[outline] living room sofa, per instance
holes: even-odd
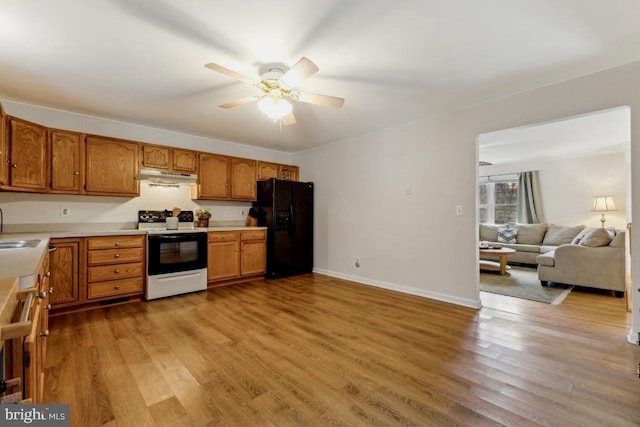
[[[498,241],[498,230],[507,224],[480,224],[480,241],[484,241],[488,242],[493,246],[507,247],[517,251],[509,257],[508,262],[532,265],[537,265],[537,256],[554,250],[559,246],[563,244],[569,244],[585,227],[584,225],[572,226],[564,226],[544,223],[536,224],[530,224],[508,223],[510,227],[516,230],[515,239],[515,243],[506,243]]]
[[[567,244],[559,246],[555,250],[542,254],[537,257],[538,278],[543,286],[550,282],[561,283],[610,290],[614,291],[616,297],[623,297],[625,290],[625,231],[617,231],[608,244],[603,243],[606,239],[601,241],[602,246],[592,246],[577,244]],[[604,232],[609,233],[603,229],[598,229]]]
[[[505,225],[487,224],[480,224],[479,238],[495,247],[507,247],[517,251],[507,259],[510,264],[516,263],[537,266],[538,278],[543,286],[552,282],[611,290],[619,297],[624,296],[625,286],[625,231],[609,228],[586,228],[582,225],[574,226],[564,226],[552,224],[524,224],[510,223],[508,226],[515,231],[515,243],[507,243],[499,242],[498,233],[503,231]]]

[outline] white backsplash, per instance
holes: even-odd
[[[208,208],[212,213],[211,221],[217,224],[230,224],[243,223],[251,206],[251,202],[199,201],[190,200],[190,186],[170,187],[153,187],[142,181],[140,185],[140,197],[133,198],[21,193],[0,192],[0,206],[4,215],[5,231],[10,231],[12,224],[20,225],[29,224],[118,223],[137,223],[137,210],[155,210],[179,208],[183,210],[195,210],[199,208]],[[62,216],[63,207],[67,209],[68,216]]]

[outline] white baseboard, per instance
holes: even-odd
[[[633,329],[630,329],[627,337],[627,341],[631,344],[638,345],[640,345],[640,338],[639,333],[634,332]]]
[[[449,303],[476,309],[480,309],[482,306],[480,299],[474,300],[456,297],[449,295],[424,290],[395,284],[341,273],[324,269],[314,268],[312,272],[337,278],[351,281],[363,284],[395,291]]]

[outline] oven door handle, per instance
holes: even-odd
[[[151,239],[178,239],[182,237],[178,234],[174,234],[176,235],[154,235],[148,237]]]

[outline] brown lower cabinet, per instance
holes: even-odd
[[[25,403],[42,403],[43,397],[47,348],[49,305],[49,299],[54,291],[51,285],[49,267],[49,254],[45,253],[38,268],[33,288],[23,289],[18,292],[18,302],[13,319],[14,324],[9,332],[3,335],[4,341],[5,369],[4,374],[10,387],[8,393]],[[22,314],[27,309],[29,314],[24,322],[20,322]],[[29,307],[25,306],[29,302]]]
[[[264,274],[266,270],[266,230],[253,230],[251,231],[217,231],[208,233],[208,282],[213,286],[226,283],[247,280]]]
[[[99,236],[80,238],[69,238],[51,239],[51,245],[56,248],[51,254],[51,282],[56,290],[51,299],[52,308],[57,311],[65,311],[77,307],[106,300],[140,296],[144,293],[146,235],[119,235],[117,236]]]

